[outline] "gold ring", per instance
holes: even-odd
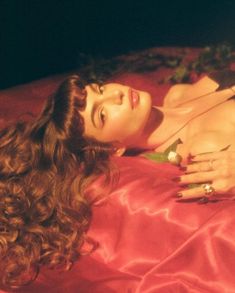
[[[203,184],[202,186],[204,190],[206,196],[207,195],[211,195],[215,193],[215,191],[214,187],[210,184],[206,183],[208,184]]]

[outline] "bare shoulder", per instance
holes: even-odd
[[[164,99],[164,102],[163,106],[168,108],[172,108],[176,107],[182,102],[184,95],[186,91],[189,87],[192,87],[192,85],[188,84],[176,84],[171,87],[167,93]]]
[[[193,100],[198,97],[208,94],[215,91],[219,86],[219,84],[207,76],[205,76],[193,84],[178,84],[171,87],[165,97],[163,106],[165,107],[172,108],[180,106],[189,102]]]

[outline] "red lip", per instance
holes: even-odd
[[[131,88],[129,88],[129,98],[132,109],[133,109],[138,105],[139,101],[139,96],[138,92],[135,91]]]

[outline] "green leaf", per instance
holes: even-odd
[[[163,153],[162,153],[150,152],[152,153],[147,153],[143,155],[145,158],[149,159],[158,163],[161,163],[168,162],[168,159],[167,154]]]
[[[169,162],[168,157],[169,153],[173,151],[174,152],[175,152],[178,144],[183,142],[179,139],[177,139],[174,143],[169,146],[164,152],[150,152],[143,155],[146,158],[154,161],[158,163]]]

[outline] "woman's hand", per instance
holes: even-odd
[[[183,189],[178,193],[179,199],[188,199],[204,197],[209,197],[212,195],[218,196],[217,195],[235,196],[235,151],[230,151],[229,150],[217,152],[197,155],[191,159],[191,163],[187,165],[184,169],[184,174],[178,178],[181,185],[185,185],[198,184],[192,188]]]

